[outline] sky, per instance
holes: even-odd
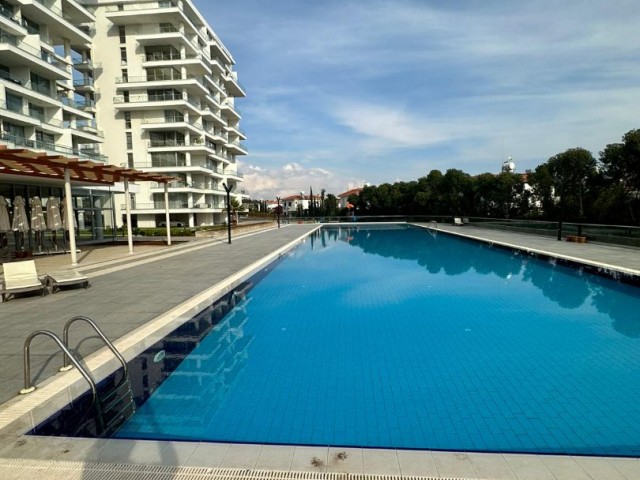
[[[640,42],[640,11],[635,0],[494,1],[488,0],[236,0],[231,2],[193,1],[234,57],[240,82],[248,95],[236,101],[249,155],[238,159],[244,186],[255,200],[312,191],[339,194],[355,187],[416,180],[434,169],[444,172],[453,167],[473,175],[485,172],[498,173],[504,160],[511,156],[518,172],[532,169],[569,148],[583,147],[596,156],[607,144],[619,142],[624,133],[639,127],[638,110],[640,95],[640,63],[637,49]]]

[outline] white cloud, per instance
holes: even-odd
[[[343,177],[339,174],[323,168],[313,167],[307,168],[299,164],[286,164],[279,167],[263,169],[257,172],[253,171],[244,174],[244,183],[243,187],[249,191],[252,198],[275,199],[276,195],[283,197],[303,191],[308,194],[311,187],[315,194],[320,194],[321,190],[325,189],[326,193],[332,193],[336,195],[356,186],[362,186],[364,182],[356,179]]]
[[[256,192],[288,194],[313,187],[338,193],[362,184],[363,177],[373,184],[414,179],[432,169],[460,168],[470,173],[499,170],[503,155],[513,155],[519,169],[532,168],[567,148],[582,146],[596,154],[608,143],[618,141],[625,132],[638,126],[633,101],[639,94],[640,63],[635,55],[640,38],[636,1],[596,2],[539,0],[535,2],[402,0],[367,0],[263,3],[257,0],[237,0],[231,5],[214,7],[203,0],[195,0],[204,11],[210,10],[212,18],[225,18],[220,35],[235,55],[240,78],[247,85],[248,98],[241,99],[242,125],[249,138],[249,167],[245,168],[246,187]]]

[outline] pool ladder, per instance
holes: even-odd
[[[63,342],[57,335],[47,330],[37,330],[30,334],[25,341],[24,348],[24,371],[25,387],[19,393],[26,394],[34,391],[36,387],[31,384],[30,346],[33,339],[38,336],[46,336],[52,339],[63,352],[63,365],[59,371],[68,371],[74,366],[89,384],[92,395],[91,403],[88,408],[95,407],[97,428],[99,436],[108,436],[115,432],[126,420],[132,416],[136,409],[128,371],[128,367],[125,360],[120,353],[104,334],[95,322],[86,316],[74,316],[67,321],[63,330]],[[69,327],[78,320],[89,324],[122,365],[123,371],[122,377],[112,389],[100,395],[96,383],[74,355],[69,351]]]

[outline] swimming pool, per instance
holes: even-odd
[[[211,331],[205,337],[191,336],[195,349],[176,360],[174,373],[147,393],[151,396],[120,431],[118,437],[261,443],[636,456],[640,454],[640,376],[636,374],[640,358],[640,322],[635,314],[640,306],[638,288],[515,252],[440,234],[435,237],[420,228],[323,229],[294,250],[240,299],[230,313],[211,323]]]

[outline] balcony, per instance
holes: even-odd
[[[83,99],[81,100],[77,99],[73,99],[62,95],[59,99],[63,106],[76,111],[75,113],[80,112],[84,114],[95,112],[95,101],[88,99]]]
[[[159,52],[155,52],[142,55],[142,68],[148,68],[158,66],[166,66],[169,64],[176,67],[186,67],[192,75],[196,73],[201,76],[210,76],[212,71],[209,65],[209,61],[204,55],[197,53],[189,53],[181,56],[177,51],[170,54],[163,54]]]
[[[20,67],[27,67],[31,71],[45,77],[53,79],[69,79],[71,74],[71,67],[58,57],[47,52],[36,48],[21,41],[15,36],[4,32],[0,34],[0,63]]]
[[[228,72],[226,76],[226,84],[225,82],[226,89],[229,95],[235,97],[246,97],[246,90],[244,86],[237,80],[237,72]]]
[[[90,72],[96,69],[101,67],[101,63],[95,63],[90,59],[75,58],[72,60],[73,68],[80,72]]]
[[[1,113],[3,117],[10,118],[12,122],[22,125],[29,126],[39,126],[42,121],[38,118],[33,118],[28,107],[21,102],[4,101],[0,101],[0,110],[5,110]]]
[[[152,119],[143,119],[141,123],[141,128],[148,131],[157,130],[175,130],[184,131],[186,130],[198,135],[202,132],[203,128],[202,124],[192,121],[187,121],[183,118],[177,116],[173,117],[169,117]]]
[[[224,129],[231,133],[229,134],[234,134],[242,140],[246,140],[246,135],[242,130],[241,131],[237,125],[226,125]]]
[[[231,152],[229,153],[234,153],[237,155],[247,155],[248,153],[246,149],[244,147],[240,142],[239,140],[235,140],[230,142],[226,144],[227,149]]]
[[[178,1],[165,1],[159,0],[158,2],[138,3],[126,3],[105,7],[106,16],[114,25],[128,25],[144,23],[170,23],[176,21],[178,17],[184,17]],[[142,15],[146,18],[141,19]]]
[[[21,5],[22,14],[28,17],[37,23],[47,25],[49,32],[52,36],[65,38],[75,45],[86,45],[91,43],[91,38],[77,26],[83,23],[95,21],[95,17],[85,9],[79,8],[72,10],[68,13],[55,6],[52,1],[42,0],[22,0]]]
[[[119,89],[140,88],[141,84],[146,88],[152,89],[165,88],[182,88],[186,89],[187,93],[194,95],[205,95],[208,91],[204,84],[204,76],[188,75],[184,77],[178,74],[166,75],[168,74],[150,74],[143,76],[136,76],[118,77],[115,82]]]
[[[138,110],[151,110],[166,109],[170,107],[184,107],[188,108],[193,112],[199,114],[200,110],[199,102],[189,99],[187,95],[178,94],[156,95],[150,96],[146,94],[128,96],[120,95],[113,97],[113,102],[116,109],[129,111]]]
[[[104,135],[103,131],[99,130],[95,121],[93,120],[80,120],[75,122],[67,121],[64,122],[64,127],[75,131],[72,133],[75,135],[79,133],[85,134],[84,137],[94,141],[100,142],[104,139]]]
[[[16,148],[22,148],[24,147],[37,150],[43,150],[57,154],[95,161],[102,162],[100,163],[106,162],[107,157],[94,150],[81,149],[59,145],[49,142],[27,139],[23,137],[2,133],[4,134],[0,134],[0,140],[6,141],[7,143]]]
[[[74,89],[78,92],[95,92],[94,79],[87,77],[88,78],[78,79],[73,81]]]
[[[221,104],[221,113],[223,117],[231,118],[237,120],[241,119],[241,116],[239,110],[232,104],[227,103],[229,102],[225,102]]]

